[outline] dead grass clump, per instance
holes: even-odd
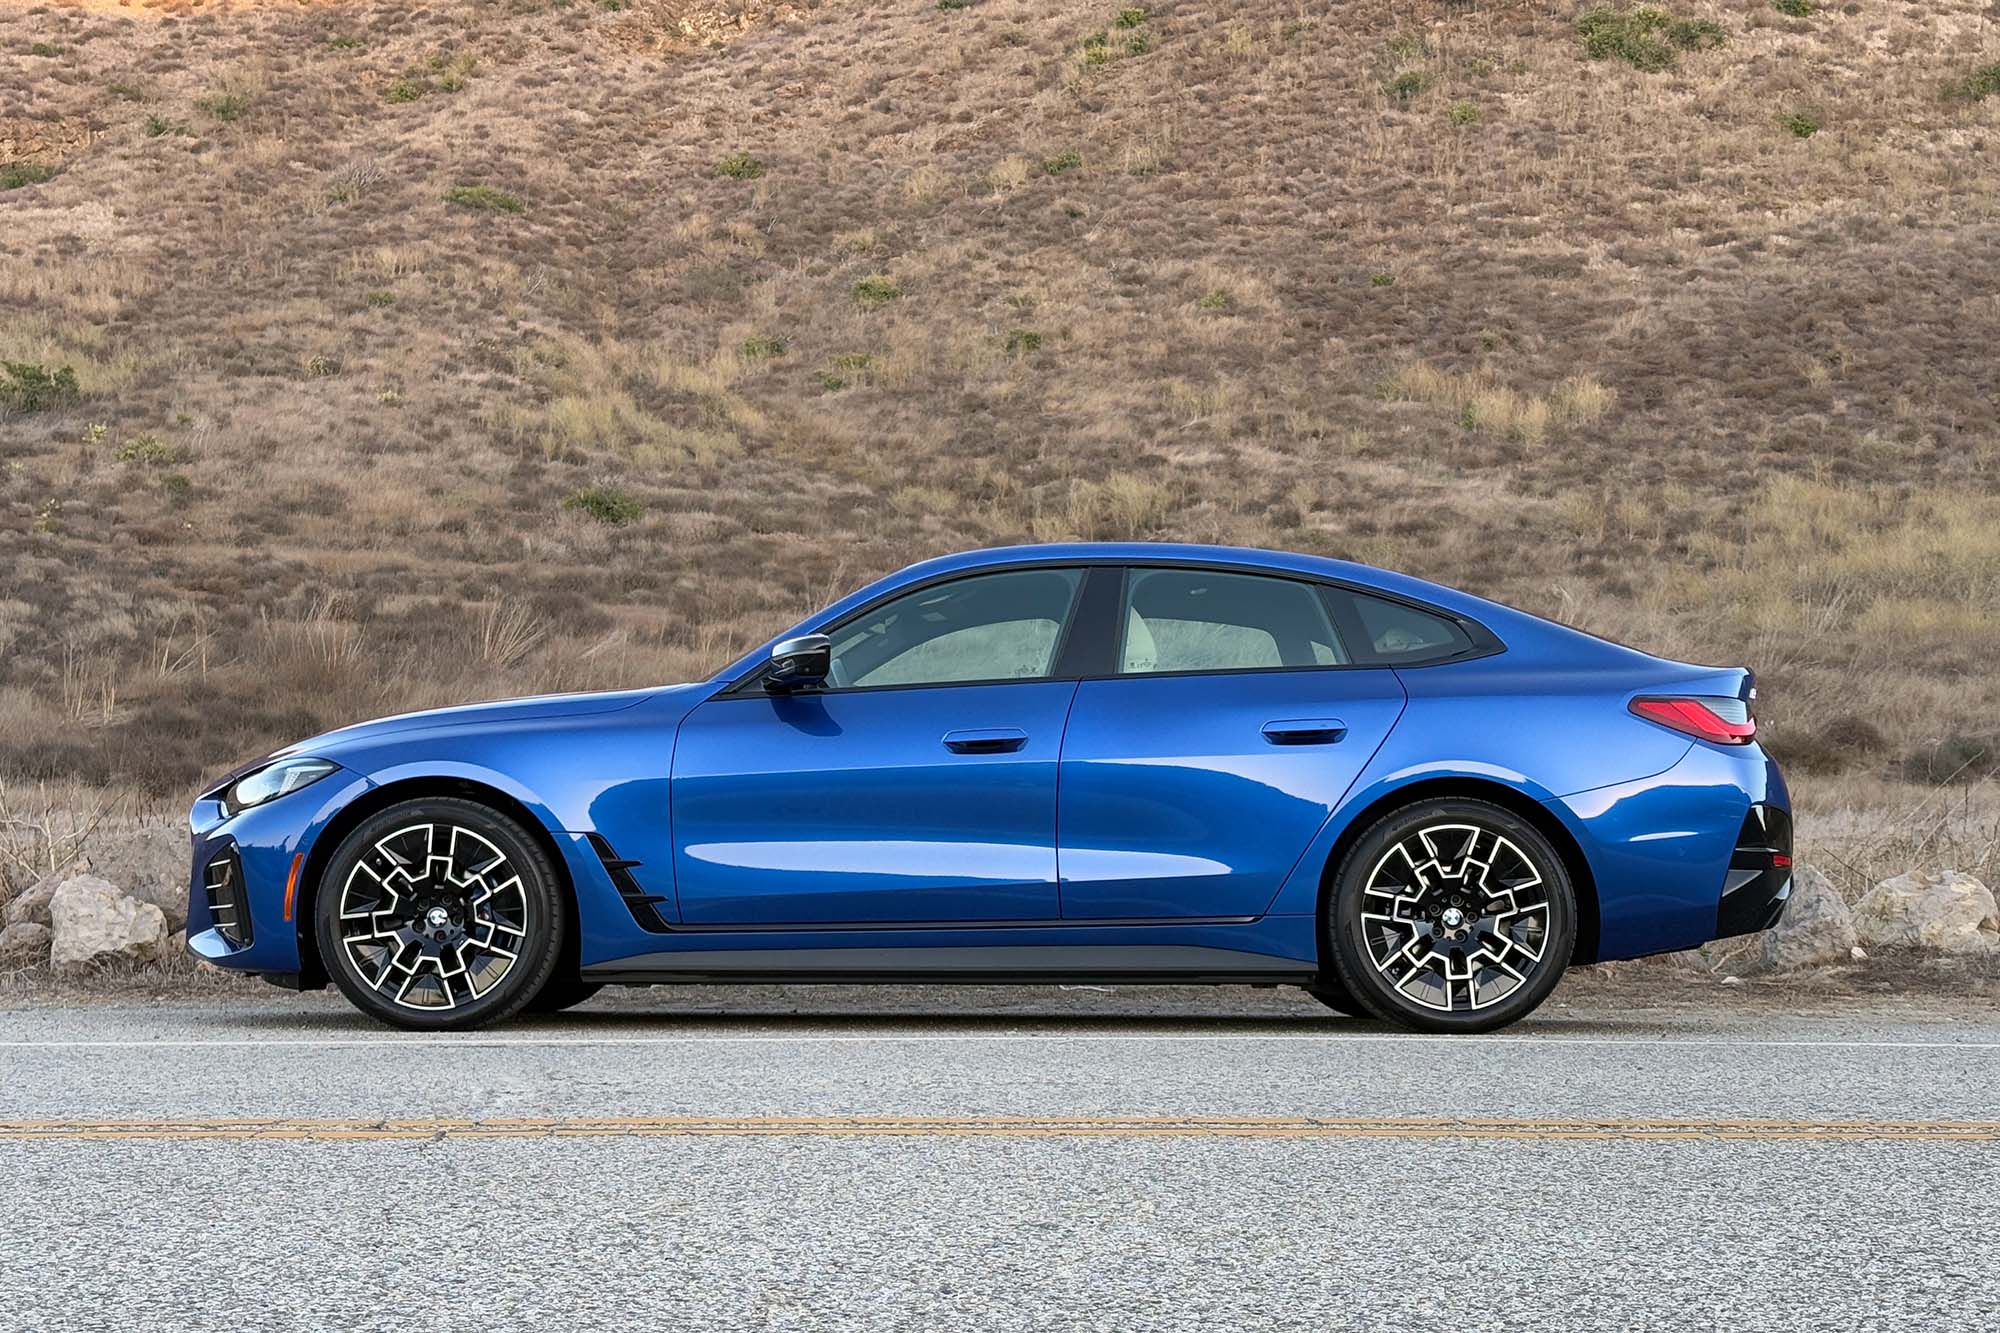
[[[1552,429],[1575,425],[1588,425],[1604,417],[1615,400],[1615,392],[1586,375],[1564,380],[1549,396],[1527,394],[1498,383],[1487,373],[1453,374],[1420,362],[1400,370],[1391,387],[1398,397],[1450,409],[1467,429],[1535,445],[1545,443]]]

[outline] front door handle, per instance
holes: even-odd
[[[943,736],[943,744],[950,751],[960,754],[997,754],[1018,751],[1027,743],[1027,734],[1018,728],[954,729]]]
[[[1273,745],[1308,745],[1337,743],[1346,735],[1347,729],[1343,721],[1332,718],[1271,720],[1262,727],[1262,734]]]

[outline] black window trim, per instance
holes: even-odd
[[[715,698],[821,696],[977,686],[1041,684],[1070,681],[1162,679],[1192,676],[1222,676],[1372,670],[1416,670],[1476,660],[1506,652],[1506,643],[1480,621],[1420,600],[1348,579],[1209,560],[1162,558],[1131,560],[1092,557],[1060,557],[953,570],[887,592],[818,634],[848,624],[898,599],[944,584],[993,573],[1082,568],[1084,574],[1074,595],[1047,676],[828,687],[772,695],[763,688],[770,664],[759,663]],[[1396,603],[1452,623],[1465,633],[1470,646],[1456,653],[1409,662],[1380,661],[1135,673],[1118,671],[1119,617],[1132,571],[1153,569],[1195,570],[1280,579],[1314,587],[1346,649],[1347,627],[1335,607],[1328,605],[1323,590],[1335,589]],[[1094,653],[1098,670],[1076,669]]]

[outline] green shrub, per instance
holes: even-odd
[[[1397,75],[1386,84],[1385,90],[1392,100],[1406,104],[1429,86],[1429,77],[1419,71],[1406,71]]]
[[[237,92],[219,94],[196,99],[194,104],[195,108],[219,122],[232,123],[241,119],[251,109],[252,97],[246,93]]]
[[[1447,113],[1449,122],[1455,126],[1465,127],[1477,124],[1481,118],[1481,113],[1475,104],[1466,100],[1460,100],[1451,105]]]
[[[159,137],[169,135],[183,136],[189,133],[188,127],[184,124],[170,121],[156,114],[149,114],[144,123],[144,133],[149,137]]]
[[[106,85],[106,90],[110,95],[123,101],[139,102],[145,100],[144,92],[137,86],[120,82],[114,82]]]
[[[369,292],[365,299],[368,307],[377,309],[389,307],[395,303],[395,297],[391,292],[377,290]]]
[[[1803,139],[1812,137],[1820,128],[1820,122],[1808,113],[1796,111],[1779,116],[1779,125],[1796,137]]]
[[[759,178],[765,173],[765,165],[758,159],[744,152],[737,152],[727,156],[718,163],[717,172],[723,176],[738,180],[747,180]]]
[[[596,521],[612,527],[621,527],[637,520],[643,513],[643,507],[638,500],[614,488],[598,486],[580,489],[569,494],[562,502],[563,509],[581,513]]]
[[[525,206],[519,198],[507,192],[485,185],[455,187],[446,194],[445,201],[476,209],[517,214],[524,212]]]
[[[182,473],[170,473],[161,478],[162,489],[169,499],[177,504],[184,503],[193,495],[193,485],[191,479]]]
[[[157,436],[148,433],[136,436],[121,445],[116,454],[118,461],[139,464],[143,466],[168,466],[184,461],[183,453],[178,447],[160,440]]]
[[[477,56],[446,52],[436,53],[420,65],[410,66],[384,89],[384,100],[393,104],[406,104],[436,93],[455,93],[468,85],[477,63]]]
[[[66,48],[60,45],[42,42],[37,42],[30,45],[29,54],[36,57],[51,58],[60,56]]]
[[[1394,275],[1388,272],[1378,272],[1370,276],[1370,286],[1378,288],[1392,286],[1395,280]]]
[[[899,299],[903,294],[898,284],[888,277],[881,275],[872,275],[855,283],[851,290],[854,301],[864,309],[878,309]]]
[[[954,11],[966,9],[970,6],[971,0],[937,0],[937,8],[941,11]]]
[[[1125,8],[1120,10],[1114,21],[1114,26],[1126,29],[1136,28],[1145,22],[1148,13],[1142,8]]]
[[[1043,161],[1042,166],[1044,173],[1053,176],[1080,169],[1082,165],[1080,154],[1074,151],[1067,151]]]
[[[1126,43],[1126,50],[1129,55],[1137,56],[1145,54],[1152,49],[1152,39],[1149,34],[1142,32],[1133,34]]]
[[[2000,94],[2000,62],[1975,70],[1947,86],[1947,96],[1956,100],[1975,102],[1996,94]]]
[[[1627,13],[1604,8],[1585,14],[1576,24],[1587,54],[1594,59],[1622,59],[1642,71],[1655,72],[1671,68],[1679,51],[1714,49],[1725,44],[1726,36],[1721,28],[1710,21],[1678,18],[1653,7],[1641,7]]]
[[[784,339],[772,336],[752,336],[744,339],[740,346],[739,352],[743,359],[751,361],[774,359],[784,355],[789,347]]]
[[[873,357],[866,353],[850,353],[833,358],[825,369],[818,372],[816,377],[822,388],[830,392],[842,390],[864,379],[873,366]]]
[[[1027,329],[1013,329],[1005,335],[1005,351],[1011,355],[1024,356],[1040,350],[1043,346],[1044,338],[1040,332]]]
[[[1801,18],[1809,17],[1816,12],[1817,7],[1812,0],[1773,0],[1774,7],[1780,12],[1790,17]]]
[[[363,48],[363,41],[357,36],[343,34],[330,37],[326,43],[329,48],[337,50],[358,50]]]
[[[79,396],[78,381],[72,368],[66,365],[53,370],[41,364],[0,361],[0,407],[19,413],[31,413],[74,402]]]
[[[43,183],[57,175],[55,167],[40,163],[21,161],[0,166],[0,190],[10,190]]]
[[[1199,309],[1207,311],[1219,311],[1229,309],[1232,303],[1228,295],[1221,291],[1210,291],[1198,298],[1196,304]]]

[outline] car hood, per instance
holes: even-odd
[[[621,691],[534,696],[412,712],[366,721],[330,731],[285,747],[273,757],[345,748],[393,733],[475,726],[517,724],[622,711],[668,693],[695,690],[694,684]]]

